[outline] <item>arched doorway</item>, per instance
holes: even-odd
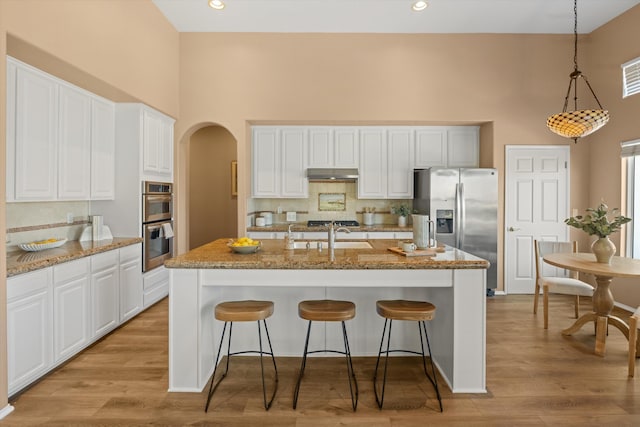
[[[234,237],[237,232],[237,195],[232,193],[232,178],[231,174],[232,162],[236,160],[237,150],[236,141],[232,134],[223,127],[212,125],[200,129],[191,135],[189,147],[188,176],[188,198],[189,250],[219,238]]]

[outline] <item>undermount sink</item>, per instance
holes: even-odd
[[[369,242],[363,241],[336,241],[334,245],[334,249],[373,249]],[[321,244],[323,249],[328,249],[328,241],[295,241],[294,244],[294,249],[307,249],[307,247],[310,249],[317,249],[319,243]]]

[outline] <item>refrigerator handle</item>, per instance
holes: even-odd
[[[455,224],[454,228],[455,236],[455,247],[460,249],[461,239],[460,232],[461,234],[461,218],[462,220],[461,213],[462,206],[461,193],[461,184],[456,184],[455,191],[455,220],[454,218]]]
[[[464,184],[460,182],[458,190],[459,215],[458,222],[458,234],[457,232],[458,239],[457,246],[459,249],[463,249],[464,239],[464,231],[465,227],[463,225],[466,215],[465,208],[466,210],[465,201],[464,188]]]

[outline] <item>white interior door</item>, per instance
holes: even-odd
[[[568,229],[563,220],[568,217],[569,205],[569,146],[506,146],[505,203],[505,292],[512,294],[533,294],[535,286],[534,240],[564,241],[568,240]]]

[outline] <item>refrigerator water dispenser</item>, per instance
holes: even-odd
[[[453,214],[453,210],[436,210],[436,233],[441,234],[450,234],[454,232]]]

